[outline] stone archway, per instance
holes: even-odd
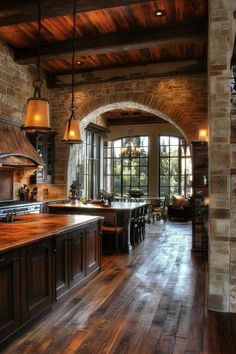
[[[190,118],[176,105],[172,103],[166,102],[164,100],[152,95],[144,93],[127,93],[123,94],[119,93],[116,95],[107,95],[102,98],[91,100],[86,103],[80,108],[78,112],[82,127],[86,126],[89,122],[93,121],[98,116],[108,111],[121,108],[137,108],[153,114],[162,118],[172,124],[178,129],[179,129],[188,142],[198,137],[198,128],[194,121]]]
[[[167,103],[163,100],[153,95],[142,93],[128,93],[122,94],[118,93],[117,95],[107,95],[102,98],[91,100],[80,107],[78,114],[80,121],[80,127],[82,132],[87,125],[91,122],[94,122],[98,116],[111,110],[122,108],[136,108],[153,114],[162,118],[176,127],[182,134],[188,142],[196,138],[198,133],[198,129],[195,123],[182,111],[176,105]],[[67,187],[71,184],[74,178],[74,173],[72,173],[78,162],[77,158],[78,154],[82,157],[81,148],[82,147],[76,146],[70,149],[68,159],[68,166]]]

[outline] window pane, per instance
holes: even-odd
[[[149,145],[148,142],[148,137],[146,136],[144,137],[140,137],[140,146],[148,146]]]
[[[120,158],[121,153],[121,149],[119,148],[114,148],[113,151],[113,156],[118,158],[119,156]]]
[[[191,193],[192,189],[191,185],[192,165],[190,154],[190,148],[186,143],[185,139],[176,137],[172,137],[160,136],[160,192],[163,193],[163,186],[166,186],[167,180],[168,175],[170,175],[170,193],[180,193],[186,195]],[[181,180],[179,175],[179,174],[181,174]],[[169,160],[171,162],[166,162]],[[166,158],[169,157],[169,159]]]
[[[132,136],[131,138],[133,146],[140,148],[140,153],[142,157],[136,157],[132,159],[124,158],[120,156],[121,146],[123,146],[127,143],[130,143],[130,137],[125,137],[121,139],[115,140],[106,145],[113,147],[110,149],[108,149],[106,156],[110,153],[111,161],[108,165],[107,169],[104,165],[104,170],[111,173],[110,179],[104,176],[104,189],[114,189],[114,192],[119,193],[123,195],[128,195],[129,190],[132,188],[140,188],[141,184],[145,189],[145,193],[147,193],[148,187],[148,137],[144,136],[141,137],[137,136]],[[115,177],[120,176],[119,184]],[[104,160],[104,164],[107,162]],[[107,183],[110,183],[109,187]],[[120,187],[120,191],[118,190]]]
[[[169,159],[163,158],[162,160],[161,158],[160,165],[160,174],[163,175],[169,175]]]
[[[169,137],[167,136],[161,136],[160,139],[160,144],[163,145],[169,145]]]
[[[139,178],[136,174],[136,176],[132,176],[131,179],[131,184],[132,188],[138,188],[139,182]]]
[[[170,145],[179,145],[179,138],[174,137],[170,137]]]
[[[175,176],[171,176],[170,179],[170,184],[171,186],[175,186],[178,187],[179,183],[179,176],[177,175]]]
[[[147,168],[148,164],[148,158],[140,158],[140,166],[146,166]]]
[[[118,175],[116,174],[119,174],[120,176],[121,170],[121,160],[119,159],[114,159],[114,174]]]
[[[177,158],[172,158],[170,161],[170,173],[171,175],[178,174],[179,172],[179,159]]]
[[[123,186],[127,186],[125,187],[130,186],[130,176],[124,175],[123,176]]]
[[[162,145],[164,146],[160,146],[160,156],[163,157],[168,157],[169,155],[169,146],[168,146]]]
[[[169,186],[169,176],[160,176],[160,185],[163,186]]]
[[[121,147],[122,141],[121,139],[117,139],[119,140],[114,140],[114,146],[113,144],[114,148],[117,148]]]
[[[170,156],[172,157],[177,156],[178,158],[179,154],[179,146],[172,145],[174,146],[170,146]]]

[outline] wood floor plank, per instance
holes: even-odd
[[[220,314],[207,311],[206,297],[207,271],[207,260],[199,255],[191,253],[191,223],[166,222],[168,223],[157,222],[147,226],[147,238],[129,254],[115,255],[110,255],[103,257],[102,264],[103,271],[89,283],[71,295],[65,302],[61,302],[53,312],[46,315],[29,328],[20,336],[0,351],[5,354],[75,354],[201,354],[236,354],[236,315],[230,314]]]

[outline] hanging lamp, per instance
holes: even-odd
[[[64,135],[63,140],[65,143],[74,144],[78,144],[82,143],[79,126],[79,121],[80,120],[76,119],[76,114],[78,110],[78,108],[74,103],[74,80],[75,74],[74,70],[75,58],[75,48],[76,26],[76,0],[74,0],[73,15],[73,25],[72,46],[72,72],[71,93],[71,105],[70,109],[71,113],[69,119],[67,120],[66,127]]]
[[[25,123],[24,128],[26,130],[31,130],[46,131],[51,130],[50,124],[49,113],[49,104],[47,99],[41,97],[41,93],[40,92],[42,84],[43,83],[41,78],[40,67],[40,43],[41,37],[40,39],[41,27],[41,0],[38,0],[38,20],[37,43],[37,79],[33,81],[34,91],[34,96],[28,99],[27,106],[27,110]]]

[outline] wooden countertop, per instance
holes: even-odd
[[[86,224],[91,221],[95,221],[102,218],[98,216],[81,215],[43,214],[28,214],[24,215],[15,216],[13,223],[7,223],[3,221],[0,221],[0,253],[12,250],[18,247],[28,245],[44,238],[62,233],[62,232],[74,229],[78,226],[82,226]]]
[[[93,203],[84,204],[81,202],[79,202],[74,204],[70,203],[52,203],[48,204],[48,207],[57,208],[71,209],[92,210],[101,210],[105,211],[114,210],[118,210],[122,211],[129,210],[133,210],[142,206],[148,205],[147,204],[147,202],[112,202],[111,206],[107,206],[100,204],[91,204]]]

